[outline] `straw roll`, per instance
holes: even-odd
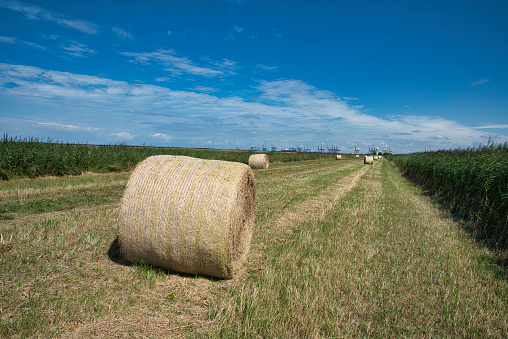
[[[269,160],[267,155],[265,154],[254,154],[249,157],[248,163],[249,165],[252,169],[268,169],[269,165]]]
[[[372,156],[365,156],[364,159],[364,164],[373,164],[374,162],[374,160]]]
[[[341,155],[336,155],[336,160],[340,160],[341,159]]]
[[[166,155],[150,157],[139,163],[131,175],[121,203],[118,226],[121,249],[125,258],[132,262],[146,262],[158,267],[184,273],[206,275],[224,279],[231,278],[238,264],[245,259],[249,249],[254,223],[254,211],[255,189],[253,172],[247,165],[239,163]]]

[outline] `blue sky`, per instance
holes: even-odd
[[[237,148],[266,145],[284,148],[305,145],[315,150],[318,146],[337,145],[345,152],[352,152],[355,146],[364,153],[370,145],[388,145],[395,153],[474,146],[487,143],[488,137],[497,142],[508,141],[508,1],[326,1],[280,0],[122,1],[20,1],[0,0],[0,133],[72,142],[190,147]]]

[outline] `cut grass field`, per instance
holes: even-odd
[[[508,279],[505,270],[493,264],[492,254],[470,239],[460,226],[436,207],[383,159],[372,166],[363,165],[363,161],[318,160],[301,162],[271,164],[269,169],[256,171],[256,225],[248,259],[234,279],[225,281],[173,273],[145,265],[128,265],[119,254],[116,228],[119,202],[129,173],[55,178],[25,179],[0,182],[0,206],[27,204],[22,207],[1,213],[13,219],[0,221],[3,243],[0,247],[0,335],[16,338],[35,337],[289,337],[385,337],[403,336],[426,337],[481,337],[504,338],[508,332]],[[74,204],[70,203],[77,195],[83,197]],[[48,201],[32,209],[40,201]]]

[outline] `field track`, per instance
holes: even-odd
[[[396,172],[385,159],[370,167],[356,160],[340,161],[321,160],[271,165],[269,170],[255,170],[257,198],[256,224],[248,260],[234,279],[225,281],[166,272],[146,265],[127,265],[118,253],[116,223],[118,215],[118,203],[128,178],[127,174],[97,175],[52,179],[0,183],[0,205],[13,206],[11,214],[15,219],[0,221],[0,232],[5,240],[0,250],[0,330],[0,337],[249,337],[383,337],[404,336],[427,337],[480,337],[503,338],[508,332],[508,280],[505,271],[492,263],[492,254],[472,241],[456,222],[450,219]],[[62,204],[42,203],[46,195]]]

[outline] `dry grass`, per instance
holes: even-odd
[[[358,184],[322,218],[317,218],[294,225],[292,235],[285,243],[264,245],[263,269],[249,275],[241,290],[231,291],[229,300],[211,311],[210,316],[215,321],[213,327],[215,337],[389,337],[504,337],[508,330],[508,284],[500,269],[492,265],[487,252],[476,245],[448,218],[390,168],[387,162],[381,162],[379,166],[369,167],[367,175],[361,177]]]
[[[228,281],[178,274],[144,265],[128,265],[119,254],[116,227],[119,209],[115,206],[97,206],[90,209],[0,222],[0,233],[9,246],[0,253],[0,336],[16,338],[35,337],[319,337],[504,337],[508,330],[508,281],[486,251],[470,241],[457,225],[432,206],[430,202],[392,170],[385,160],[371,167],[355,161],[336,162],[332,160],[272,165],[269,170],[255,171],[258,206],[250,256],[237,277]]]
[[[35,179],[19,179],[0,183],[0,219],[13,219],[48,212],[61,211],[113,203],[117,203],[121,197],[130,173],[119,173],[99,175],[88,173],[80,176],[70,177],[46,177]]]

